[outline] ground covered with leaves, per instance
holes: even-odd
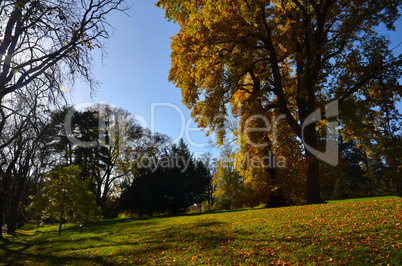
[[[160,217],[145,219],[115,219],[84,225],[81,234],[77,225],[66,225],[60,237],[57,233],[57,225],[36,228],[32,225],[20,230],[13,236],[6,236],[5,240],[0,242],[0,263],[12,265],[47,264],[90,265],[127,264],[198,265],[202,264],[225,265],[337,265],[341,264],[378,265],[398,265],[402,260],[402,197],[362,201],[349,201],[315,205],[288,207],[284,208],[245,210],[197,215],[188,215],[177,217]]]

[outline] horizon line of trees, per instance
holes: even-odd
[[[142,128],[130,113],[122,109],[99,104],[80,111],[65,107],[41,113],[41,129],[25,127],[23,135],[9,146],[10,150],[2,149],[2,167],[10,160],[16,172],[24,170],[25,176],[20,178],[11,171],[12,179],[7,188],[7,195],[4,199],[4,218],[7,225],[8,233],[12,233],[28,219],[38,219],[49,222],[59,220],[61,208],[62,191],[65,190],[65,220],[82,222],[99,219],[117,217],[118,213],[126,208],[141,215],[164,212],[175,214],[183,213],[194,204],[200,204],[206,197],[207,188],[211,182],[211,174],[202,161],[194,158],[182,139],[177,145],[172,144],[168,136],[158,133],[153,133],[148,129]],[[25,149],[24,143],[34,145],[33,150]],[[130,203],[124,198],[139,199]]]
[[[262,204],[269,207],[303,204],[305,180],[296,177],[299,170],[293,167],[299,163],[297,154],[285,155],[286,163],[290,167],[274,169],[277,173],[276,187],[258,180],[262,173],[250,166],[246,168],[239,162],[242,158],[239,152],[229,145],[224,147],[218,159],[209,157],[195,159],[183,140],[173,146],[168,137],[142,128],[134,118],[127,111],[105,105],[95,105],[80,112],[66,107],[43,116],[42,127],[25,128],[26,132],[7,149],[2,150],[2,159],[13,156],[13,173],[18,174],[9,187],[5,220],[10,230],[14,230],[28,219],[36,217],[46,221],[57,221],[60,214],[61,190],[67,188],[66,214],[65,219],[69,221],[89,221],[95,219],[117,217],[119,212],[130,211],[140,216],[167,213],[176,215],[187,211],[190,206],[197,205],[205,211],[257,206]],[[325,175],[322,181],[321,194],[324,199],[338,199],[342,198],[400,194],[397,186],[398,170],[392,167],[395,159],[399,164],[401,148],[401,134],[393,131],[392,150],[389,154],[385,154],[380,142],[371,144],[370,150],[353,139],[346,140],[343,136],[339,136],[340,164],[334,168],[322,163],[321,168]],[[251,182],[246,181],[242,171],[253,171],[256,179]],[[70,113],[74,113],[71,117],[71,136],[65,130],[65,124]],[[100,119],[105,119],[105,128],[100,128]],[[84,147],[81,143],[97,143],[89,147]],[[373,132],[382,136],[384,132]],[[387,141],[383,138],[376,138],[382,141]],[[38,137],[32,134],[37,131]]]

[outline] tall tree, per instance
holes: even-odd
[[[217,160],[217,158],[213,157],[212,153],[207,152],[209,153],[204,153],[199,159],[199,163],[202,163],[205,168],[206,172],[207,170],[206,187],[205,193],[203,196],[205,206],[207,211],[211,210],[215,201],[213,195],[213,194],[216,188],[213,183],[213,177],[216,170],[217,164],[216,166]]]
[[[122,194],[122,208],[135,211],[140,215],[147,213],[151,215],[156,212],[168,212],[175,215],[186,211],[188,207],[194,204],[199,204],[206,199],[206,194],[210,179],[210,174],[202,163],[195,160],[186,145],[182,139],[178,144],[174,144],[155,160],[151,156],[144,167],[139,169],[139,172],[131,184],[128,184]]]
[[[109,34],[110,25],[107,21],[107,15],[113,11],[122,9],[123,0],[68,1],[60,0],[39,1],[35,0],[9,0],[0,2],[1,39],[0,46],[0,104],[5,96],[24,87],[33,81],[41,82],[56,91],[75,74],[79,74],[87,79],[92,86],[96,85],[91,75],[90,67],[91,59],[90,51],[97,47],[102,48],[102,40],[107,39]],[[3,129],[5,121],[3,116],[0,116],[0,134]]]
[[[78,75],[87,79],[93,89],[96,85],[91,73],[91,50],[97,47],[103,49],[102,41],[109,38],[110,25],[107,21],[107,15],[114,11],[124,11],[123,0],[91,0],[75,1],[53,0],[8,0],[0,2],[0,134],[1,138],[0,149],[5,149],[20,137],[22,131],[33,115],[24,113],[24,119],[19,120],[21,124],[17,125],[18,130],[11,131],[7,129],[9,121],[16,113],[20,112],[20,101],[24,100],[22,95],[29,89],[34,91],[33,96],[41,95],[46,90],[57,94],[62,85],[71,84]],[[7,173],[1,173],[1,181],[0,186],[1,193],[7,193],[6,188],[13,177]],[[0,198],[0,215],[1,217],[4,210],[4,201]],[[12,159],[3,157],[8,165],[14,164]],[[0,224],[4,221],[0,216]]]
[[[17,92],[10,93],[5,101],[4,99],[1,107],[5,118],[5,126],[0,138],[0,142],[3,146],[0,149],[0,220],[2,223],[4,217],[7,223],[8,233],[13,233],[17,226],[21,226],[22,218],[24,215],[24,209],[29,202],[28,197],[33,193],[35,186],[39,181],[42,173],[49,169],[50,160],[49,151],[50,144],[53,140],[48,138],[47,130],[48,122],[48,112],[54,108],[52,101],[54,98],[52,92],[45,87],[37,86],[36,81]]]
[[[233,95],[239,91],[243,91],[247,97],[255,97],[261,102],[265,112],[275,109],[282,114],[295,135],[303,141],[307,164],[306,183],[306,204],[323,202],[320,194],[319,177],[319,162],[316,157],[318,145],[317,113],[311,116],[316,110],[339,98],[340,109],[346,100],[351,100],[359,93],[363,95],[368,94],[371,87],[376,94],[385,89],[380,86],[368,86],[379,82],[386,76],[394,76],[388,80],[400,91],[396,77],[400,77],[401,56],[394,57],[381,38],[371,38],[376,27],[382,23],[390,30],[394,28],[394,23],[399,17],[400,0],[387,1],[367,0],[313,0],[303,1],[297,0],[267,1],[253,0],[248,1],[230,0],[209,1],[201,0],[182,1],[176,0],[161,0],[156,4],[165,10],[166,17],[177,22],[181,28],[179,33],[172,39],[172,65],[168,79],[181,89],[183,101],[192,112],[192,116],[198,117],[199,126],[217,130],[223,126],[223,115],[227,115],[227,104],[234,100]],[[326,140],[336,144],[338,139]],[[328,112],[328,118],[337,114]]]
[[[53,144],[60,160],[59,165],[63,165],[63,161],[69,164],[75,164],[81,167],[81,176],[83,180],[89,180],[93,192],[96,196],[97,204],[101,207],[102,211],[106,211],[106,204],[111,195],[115,194],[115,189],[119,187],[121,182],[134,171],[135,165],[130,161],[138,142],[143,138],[144,129],[139,125],[137,120],[127,111],[120,108],[116,108],[106,105],[95,105],[83,111],[77,111],[73,109],[63,111],[65,119],[60,120],[60,113],[54,113],[53,116],[55,140]],[[67,127],[67,132],[63,130]]]

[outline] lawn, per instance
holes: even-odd
[[[58,265],[62,264],[75,265],[139,264],[188,265],[212,264],[225,265],[264,265],[268,264],[285,265],[337,265],[341,264],[378,265],[399,265],[402,261],[402,198],[385,198],[373,200],[337,202],[325,204],[300,206],[272,209],[260,209],[174,217],[158,217],[147,219],[115,219],[84,225],[81,234],[77,225],[66,225],[60,237],[57,233],[57,225],[41,227],[37,231],[32,225],[18,231],[15,236],[7,236],[5,241],[0,242],[0,262],[12,265],[47,264]]]

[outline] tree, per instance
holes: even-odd
[[[130,210],[142,217],[145,213],[152,217],[154,213],[164,213],[168,208],[168,203],[165,196],[166,194],[166,189],[168,185],[165,176],[161,175],[160,171],[154,172],[144,169],[140,169],[139,172],[130,185],[125,187],[120,198],[120,208],[124,210]]]
[[[199,165],[201,162],[203,166],[204,167],[206,172],[206,176],[205,180],[206,186],[205,194],[203,195],[203,199],[204,201],[200,207],[201,211],[203,208],[209,211],[211,210],[214,204],[215,200],[213,196],[214,190],[215,192],[215,187],[213,183],[213,177],[216,170],[217,165],[215,164],[217,163],[216,158],[214,158],[212,154],[208,152],[209,153],[204,153],[198,160]]]
[[[193,192],[192,193],[193,203],[198,205],[201,213],[201,204],[206,201],[210,207],[212,203],[211,197],[212,189],[212,179],[213,177],[207,164],[201,160],[195,160],[195,167],[193,176],[193,180],[190,184],[189,190]]]
[[[47,179],[42,182],[40,187],[38,190],[30,207],[31,211],[37,213],[43,220],[51,218],[59,219],[62,208],[61,206],[64,198],[64,219],[70,222],[86,222],[100,220],[100,209],[96,206],[95,196],[89,189],[89,183],[82,180],[80,176],[80,168],[76,164],[64,167],[60,167],[55,170],[48,173],[47,175]]]
[[[49,144],[49,148],[53,163],[53,165],[67,166],[73,163],[73,153],[74,155],[73,144],[69,140],[65,132],[65,120],[66,116],[69,111],[68,106],[64,106],[58,110],[51,112],[49,125],[47,128],[46,133],[51,140],[52,140]]]
[[[144,129],[140,126],[134,116],[127,111],[120,108],[116,108],[106,105],[99,104],[91,107],[83,111],[78,111],[66,108],[60,112],[53,113],[52,118],[53,130],[49,133],[54,135],[52,146],[58,161],[57,165],[68,165],[73,164],[81,166],[81,178],[91,183],[91,189],[96,196],[97,203],[105,214],[108,200],[113,195],[117,196],[120,185],[135,169],[135,164],[131,162],[133,153],[136,147],[146,133]],[[68,128],[67,133],[64,127]]]
[[[202,163],[198,164],[190,152],[187,145],[184,142],[182,138],[177,145],[172,145],[165,155],[160,158],[159,166],[155,173],[164,177],[166,186],[165,195],[167,201],[168,211],[174,215],[185,212],[187,208],[194,204],[200,204],[205,198],[205,194],[209,179],[209,174]]]
[[[366,96],[372,93],[380,93],[385,87],[371,85],[379,84],[385,80],[400,92],[401,88],[398,83],[402,57],[394,57],[384,37],[373,36],[374,31],[381,22],[390,30],[394,29],[394,22],[400,17],[399,10],[401,1],[349,0],[306,1],[294,0],[272,1],[226,1],[193,1],[161,0],[156,4],[165,10],[166,17],[177,22],[181,28],[179,33],[172,39],[172,65],[168,79],[181,89],[183,101],[197,119],[200,127],[209,127],[210,131],[222,129],[224,117],[228,112],[227,104],[239,101],[233,96],[241,90],[245,97],[258,99],[261,103],[263,114],[273,109],[282,114],[294,134],[303,141],[307,164],[306,183],[306,203],[310,204],[323,202],[320,194],[319,175],[319,162],[315,155],[318,145],[317,118],[311,115],[317,110],[338,99],[341,109],[346,101],[353,101],[358,94]],[[326,140],[336,144],[338,139]]]
[[[163,153],[160,157],[156,158],[151,157],[144,167],[139,169],[138,173],[131,184],[127,184],[122,194],[121,201],[121,205],[123,209],[134,211],[141,216],[145,213],[152,215],[156,212],[162,213],[167,212],[175,215],[185,212],[187,208],[194,204],[199,204],[206,199],[206,194],[210,179],[210,174],[202,163],[195,160],[186,145],[182,139],[178,144],[174,144]]]
[[[213,195],[215,199],[218,209],[231,209],[239,207],[240,196],[244,191],[243,180],[241,179],[240,172],[235,169],[235,163],[233,158],[232,158],[234,154],[231,147],[225,147],[221,154],[220,159],[217,164],[216,172],[214,174],[213,184],[215,188]]]
[[[0,52],[0,103],[4,100],[5,96],[24,87],[33,82],[45,84],[54,91],[58,90],[68,78],[73,78],[73,74],[80,74],[89,81],[92,86],[96,84],[91,76],[90,67],[91,58],[90,51],[97,47],[102,48],[102,40],[109,37],[108,30],[110,26],[106,19],[107,15],[113,11],[123,9],[121,0],[71,1],[56,0],[56,1],[21,0],[11,1],[1,1],[0,6],[1,33]],[[0,122],[0,134],[4,126],[4,119],[2,115]]]
[[[341,158],[345,161],[347,165],[340,171],[339,176],[339,182],[342,189],[340,197],[342,198],[342,196],[351,197],[373,196],[372,177],[372,173],[367,174],[363,169],[367,169],[366,160],[367,162],[366,152],[364,149],[362,150],[357,147],[356,142],[352,141],[344,142],[342,141],[340,144]]]
[[[3,216],[7,224],[7,230],[10,234],[14,232],[16,228],[23,225],[25,213],[25,208],[29,203],[29,196],[34,193],[36,185],[40,180],[42,173],[46,172],[51,164],[49,149],[52,139],[48,139],[48,112],[55,108],[52,104],[55,96],[45,87],[36,87],[36,81],[25,88],[17,92],[10,93],[7,98],[3,102],[1,108],[5,123],[4,131],[0,136],[0,173],[0,221],[3,222]],[[12,105],[14,109],[9,108]]]
[[[98,47],[103,51],[102,40],[109,38],[110,25],[106,19],[110,12],[126,9],[122,6],[123,0],[68,1],[60,0],[47,0],[43,1],[33,0],[8,0],[0,2],[0,102],[0,149],[10,150],[9,145],[14,145],[14,141],[18,142],[21,134],[35,113],[36,108],[21,109],[21,103],[28,99],[23,96],[30,93],[34,100],[48,91],[51,99],[55,99],[52,95],[57,95],[63,85],[72,84],[76,77],[81,76],[88,80],[92,89],[97,85],[91,74],[91,50]],[[0,186],[1,194],[9,194],[8,188],[14,177],[7,172],[14,163],[12,157],[2,157],[2,167],[7,168],[1,175]],[[22,112],[22,119],[13,120],[20,123],[11,130],[7,129],[9,121]],[[0,223],[2,223],[5,203],[3,195],[0,195]],[[42,98],[42,102],[35,102],[34,106],[45,104]],[[26,172],[32,173],[31,169]]]

